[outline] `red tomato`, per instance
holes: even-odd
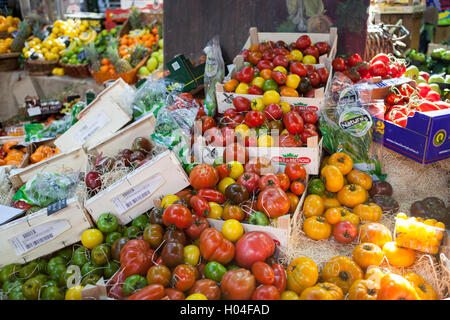
[[[372,76],[379,76],[383,77],[387,74],[387,70],[386,66],[383,62],[379,61],[377,61],[370,66],[369,71]]]
[[[248,49],[244,50],[237,55],[242,55],[244,57],[244,61],[247,62],[248,62],[248,60],[250,52]]]
[[[283,55],[278,55],[274,57],[273,61],[272,61],[275,66],[281,66],[285,68],[287,68],[289,63],[288,59]]]
[[[275,54],[273,51],[274,50],[268,50],[263,53],[263,59],[268,61],[272,62],[272,61],[276,55]],[[274,66],[273,65],[272,63],[272,68],[267,68],[270,70],[272,70]],[[259,67],[259,65],[258,68],[259,70],[264,70],[260,68]]]
[[[323,67],[316,70],[317,74],[318,73],[322,84],[326,84],[328,80],[329,76],[329,72],[327,68]]]
[[[288,213],[290,208],[290,204],[289,199],[286,194],[281,188],[277,187],[268,187],[262,190],[258,196],[258,210],[264,212],[268,217],[272,218],[276,218],[284,215]]]
[[[196,280],[195,277],[195,271],[193,267],[189,265],[185,264],[181,264],[177,266],[176,266],[172,274],[172,282],[174,283],[174,287],[179,290],[184,292],[185,291],[189,290],[194,284]]]
[[[226,200],[224,195],[222,193],[215,189],[207,188],[203,188],[205,189],[201,189],[197,192],[197,196],[199,196],[203,198],[209,202],[215,202],[221,204],[225,203]]]
[[[191,186],[195,189],[209,188],[213,188],[219,181],[219,176],[217,172],[213,166],[206,164],[199,164],[193,168],[189,176]]]
[[[192,214],[190,210],[186,206],[179,204],[171,204],[164,210],[163,217],[163,221],[164,225],[168,226],[175,225],[179,229],[185,229],[189,227],[192,223]]]
[[[268,187],[280,187],[281,184],[278,178],[275,174],[270,173],[262,176],[259,180],[259,189],[262,190],[263,190]]]
[[[251,109],[251,102],[250,100],[246,98],[241,96],[238,96],[233,99],[233,104],[235,108],[238,112],[245,112]]]
[[[439,93],[438,93],[434,91],[431,91],[427,94],[426,99],[427,100],[433,102],[435,102],[440,101],[440,97]]]
[[[389,57],[385,54],[383,53],[379,53],[381,54],[378,54],[374,57],[372,58],[371,62],[372,66],[375,62],[379,61],[386,65],[387,65],[391,62],[390,61]]]
[[[277,175],[276,175],[280,182],[280,186],[282,190],[286,192],[289,189],[290,185],[290,180],[287,174],[283,173],[277,173]]]
[[[369,71],[370,65],[368,62],[364,61],[363,60],[360,64],[359,68],[358,69],[358,73],[362,76],[360,77],[365,77],[369,75]]]
[[[234,130],[228,127],[225,127],[221,129],[223,138],[223,142],[224,142],[223,146],[226,146],[235,142],[236,142],[236,135]],[[243,120],[243,116],[242,115],[238,115],[241,116]]]
[[[280,294],[278,290],[275,286],[271,285],[262,285],[255,290],[252,296],[252,300],[280,300]]]
[[[306,129],[302,132],[301,137],[303,143],[307,144],[307,139],[314,136],[318,136],[318,134],[316,130],[308,129]]]
[[[297,48],[303,50],[310,46],[311,46],[311,40],[309,36],[305,35],[303,35],[297,39],[296,44]]]
[[[285,85],[287,80],[287,76],[279,71],[272,71],[271,75],[273,80],[280,86],[281,86]]]
[[[193,215],[193,222],[188,228],[184,230],[186,234],[187,235],[192,239],[194,240],[199,238],[202,232],[209,227],[209,225],[208,221],[205,217],[197,215]]]
[[[316,72],[312,72],[308,75],[308,79],[309,79],[311,84],[313,88],[315,88],[319,87],[321,83],[321,79],[318,73]]]
[[[289,134],[284,134],[279,137],[280,142],[279,143],[280,147],[302,147],[303,145],[301,138],[302,137],[297,134],[295,135]]]
[[[331,49],[329,44],[325,42],[318,42],[314,45],[318,48],[320,56],[321,55],[327,54],[329,53]]]
[[[297,61],[290,63],[290,71],[295,74],[299,75],[301,77],[305,77],[307,74],[307,69],[303,63]]]
[[[135,274],[139,274],[145,276],[148,270],[153,264],[152,260],[152,256],[154,252],[151,248],[149,243],[143,240],[138,240],[134,239],[127,242],[121,250],[120,253],[120,257],[121,271],[125,278]]]
[[[181,290],[177,289],[169,288],[165,288],[164,293],[168,300],[185,300],[185,296],[184,294]]]
[[[258,231],[254,231],[245,233],[236,243],[236,249],[235,260],[237,265],[243,268],[250,269],[253,264],[258,261],[264,262],[267,258],[273,255],[275,251],[275,244],[273,240],[267,233]]]
[[[239,161],[241,163],[247,163],[249,157],[247,149],[241,144],[239,143],[233,143],[228,145],[227,145],[223,153],[223,158],[225,162],[235,161]]]
[[[246,172],[240,176],[237,181],[240,184],[246,188],[249,193],[250,194],[251,194],[258,191],[259,187],[259,181],[260,177],[255,173],[251,172]]]
[[[229,175],[231,171],[231,165],[225,163],[216,167],[217,170],[219,175],[220,180],[221,180]]]
[[[333,235],[338,242],[343,243],[349,243],[353,241],[356,237],[358,233],[356,226],[352,223],[348,221],[339,221],[334,227],[333,231]]]
[[[245,66],[239,73],[239,80],[242,82],[249,83],[253,80],[255,71],[254,72],[254,68],[251,66]],[[249,58],[250,60],[250,55]]]
[[[261,111],[256,110],[252,110],[245,115],[245,123],[250,127],[258,127],[260,126],[264,123],[265,119],[264,113]]]
[[[213,228],[207,228],[201,233],[200,238],[200,251],[203,258],[208,261],[214,261],[218,262],[222,264],[228,264],[234,258],[235,254],[235,247],[231,242],[224,238],[220,231]]]
[[[190,289],[189,294],[200,293],[205,295],[208,300],[220,300],[221,292],[219,286],[213,280],[207,279],[203,279],[195,282],[192,288]]]
[[[201,196],[197,195],[194,195],[190,200],[190,204],[191,208],[195,211],[196,214],[201,216],[206,217],[208,216],[211,210],[211,209],[207,200]]]
[[[281,119],[282,115],[283,117],[283,112],[281,108],[278,104],[269,104],[269,105],[265,107],[264,112],[265,115],[268,120],[276,120]]]
[[[316,112],[309,110],[307,110],[303,112],[302,115],[301,115],[305,123],[315,124],[317,122],[318,118]]]
[[[256,279],[258,283],[263,284],[273,284],[275,281],[275,274],[273,269],[267,264],[265,262],[257,261],[251,266],[251,270]]]
[[[252,85],[248,90],[248,94],[255,95],[263,95],[264,91],[260,88],[254,85]]]
[[[161,300],[165,295],[164,287],[160,284],[152,284],[150,285],[145,287],[128,297],[127,300]]]
[[[332,62],[332,66],[335,71],[337,71],[341,72],[345,70],[345,60],[341,58],[335,58]]]
[[[216,127],[216,125],[217,125],[215,121],[212,117],[206,115],[201,117],[202,125],[202,134],[204,134],[207,130],[211,128]]]
[[[425,98],[427,95],[431,90],[431,89],[427,83],[421,83],[417,85],[419,90],[419,93],[422,98]]]
[[[293,181],[291,184],[290,188],[291,192],[298,196],[302,195],[303,194],[305,190],[305,186],[302,182],[298,181]]]
[[[254,136],[246,136],[244,140],[245,142],[245,147],[256,147],[257,145],[257,138]]]
[[[347,61],[349,66],[352,67],[356,66],[363,61],[363,60],[359,54],[355,53],[349,57]]]
[[[224,140],[222,135],[222,131],[216,127],[214,127],[207,130],[206,131],[203,135],[204,138],[207,145],[219,146],[223,146],[224,144]]]
[[[256,287],[255,277],[247,270],[240,268],[241,269],[231,270],[226,272],[222,278],[220,287],[221,287],[222,296],[226,300],[248,300],[251,298],[254,291]]]
[[[280,294],[284,292],[286,287],[287,277],[286,272],[284,268],[281,264],[275,263],[277,264],[272,265],[272,270],[273,268],[275,277],[273,285],[277,288],[280,293]]]
[[[315,46],[308,46],[303,52],[304,55],[311,55],[315,57],[317,61],[319,59],[319,55],[320,55],[319,49]]]
[[[403,101],[403,97],[399,96],[399,95],[394,93],[390,93],[386,98],[385,100],[387,104],[393,105],[397,105],[402,103]]]
[[[260,52],[251,52],[248,58],[249,62],[255,65],[256,65],[261,61],[262,57],[262,53]]]
[[[286,48],[282,47],[278,47],[273,50],[273,52],[276,56],[278,55],[285,56],[289,54],[289,52]]]
[[[304,130],[308,130],[317,131],[316,125],[315,125],[311,123],[304,123]]]
[[[289,111],[284,115],[283,120],[284,125],[288,132],[292,134],[301,133],[303,130],[303,126],[304,122],[303,119],[297,112]]]
[[[257,158],[252,158],[249,162],[245,164],[244,171],[247,172],[251,172],[255,173],[260,176],[269,173],[274,173],[275,171],[274,167],[273,167],[270,159],[269,158],[261,157],[255,157]]]
[[[285,172],[288,176],[291,181],[294,181],[299,179],[301,180],[305,180],[306,178],[306,170],[303,165],[300,164],[296,162],[288,162],[285,168]]]

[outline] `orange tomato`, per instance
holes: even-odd
[[[225,91],[230,92],[234,92],[236,88],[239,83],[236,79],[229,79],[224,85],[224,87]]]
[[[378,300],[421,300],[417,293],[412,284],[407,280],[401,276],[393,273],[389,273],[381,279],[380,285],[380,289],[378,295]]]
[[[383,260],[384,256],[383,252],[380,247],[372,243],[362,243],[354,248],[353,253],[353,259],[361,268],[365,269],[372,265],[375,266],[379,266]]]
[[[399,247],[394,241],[384,244],[383,248],[383,252],[387,259],[390,265],[398,267],[409,267],[414,263],[415,259],[415,251],[411,249]]]
[[[249,51],[251,52],[255,52],[259,51],[259,45],[257,44],[255,45],[250,46]]]
[[[388,242],[392,241],[392,235],[390,231],[387,227],[382,224],[375,222],[370,222],[362,225],[359,230],[360,234],[360,243],[368,242],[373,243],[377,245],[381,248]]]
[[[437,293],[433,288],[424,278],[417,274],[410,272],[412,273],[405,274],[404,277],[407,280],[413,285],[419,297],[423,300],[437,300],[439,299],[439,295]]]
[[[377,300],[378,293],[378,289],[375,282],[371,280],[364,280],[360,279],[360,280],[355,281],[350,288],[348,294],[348,300]]]
[[[270,80],[272,78],[271,75],[272,71],[269,69],[262,69],[260,73],[261,77],[265,79],[266,80]]]
[[[342,289],[336,285],[332,283],[326,282],[320,282],[322,283],[318,283],[316,286],[320,287],[328,291],[328,293],[330,293],[333,298],[333,300],[343,300],[343,298],[344,298]]]
[[[299,92],[294,89],[287,87],[283,87],[281,90],[280,95],[286,97],[299,97]]]

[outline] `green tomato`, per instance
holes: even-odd
[[[117,232],[112,232],[107,235],[105,240],[106,244],[112,245],[114,242],[116,240],[121,237],[122,237],[121,233]]]
[[[70,247],[67,247],[57,252],[57,256],[64,258],[67,262],[68,261],[72,258],[73,253],[73,249],[71,245]]]
[[[240,269],[240,267],[236,265],[231,265],[227,267],[227,271],[235,270]]]
[[[57,282],[59,287],[67,287],[67,280],[68,280],[70,276],[72,276],[75,272],[74,270],[70,270],[66,269],[66,271],[62,274],[60,276]]]
[[[96,274],[90,274],[82,278],[81,285],[84,286],[85,286],[89,284],[92,285],[94,285],[100,280],[101,276]]]
[[[39,270],[37,262],[33,261],[29,263],[21,268],[19,272],[19,278],[23,279],[24,280],[31,278],[39,274]]]
[[[161,48],[163,48],[163,43],[164,43],[163,39],[160,39],[158,42],[158,46]]]
[[[22,288],[22,292],[24,296],[27,300],[37,300],[39,296],[39,293],[41,288],[44,284],[41,280],[35,277],[29,279],[23,284]]]
[[[322,180],[320,179],[313,179],[309,184],[307,190],[309,195],[310,194],[316,194],[320,196],[321,196],[324,194],[325,190],[325,186]]]
[[[48,264],[47,260],[43,259],[38,259],[36,260],[38,268],[38,269],[40,273],[47,273],[47,264]]]
[[[19,279],[16,279],[12,280],[8,280],[4,283],[2,287],[2,291],[5,293],[9,293],[10,291],[16,287],[21,286],[22,286],[23,282],[23,281]]]
[[[138,228],[142,231],[146,228],[145,227],[149,221],[148,216],[144,214],[136,218],[132,221],[132,226],[134,226]]]
[[[275,92],[278,88],[278,84],[272,79],[267,79],[269,80],[265,80],[263,85],[262,87],[263,91],[275,90]]]
[[[13,280],[18,273],[21,268],[22,267],[18,264],[11,264],[3,267],[0,271],[0,282],[3,283],[7,281],[8,280]]]
[[[122,234],[124,234],[125,230],[126,232],[127,227],[125,225],[121,225],[119,224],[117,229],[116,231]]]
[[[95,264],[99,266],[106,264],[111,258],[111,250],[109,246],[105,244],[100,244],[92,249],[91,254],[91,261]]]
[[[42,274],[38,274],[38,275],[34,277],[38,279],[43,283],[45,283],[48,279],[49,278],[48,275]]]
[[[40,299],[43,300],[64,300],[64,295],[61,290],[61,289],[56,286],[48,286],[42,291]]]
[[[92,274],[103,275],[103,269],[102,267],[95,264],[91,261],[90,261],[83,265],[83,266],[81,269],[81,274],[83,277],[88,274]]]
[[[45,282],[44,286],[47,287],[54,286],[58,286],[58,282],[54,280],[49,280]]]
[[[249,218],[248,221],[249,224],[264,226],[270,225],[269,224],[269,220],[267,216],[267,215],[262,212],[258,211],[254,211],[256,212],[251,213]]]
[[[426,58],[425,54],[420,52],[413,54],[412,57],[413,60],[416,60],[420,62],[424,62]]]
[[[134,239],[138,238],[138,236],[141,230],[137,227],[132,225],[133,226],[128,227],[124,233],[123,236],[126,237],[130,239]]]
[[[8,294],[8,300],[27,300],[24,295],[22,291],[22,285],[21,285],[13,288]]]
[[[112,28],[110,31],[111,36],[112,35],[115,35],[117,33],[117,29],[116,28]]]
[[[227,270],[222,264],[213,261],[208,263],[205,267],[204,271],[205,277],[212,280],[216,282],[220,282],[223,276],[227,271]]]
[[[89,261],[90,261],[90,251],[85,247],[80,247],[76,249],[72,257],[71,264],[76,265],[81,268],[83,265]]]
[[[194,167],[195,167],[200,163],[197,163],[193,162],[195,163],[190,163],[186,166],[185,170],[188,176],[189,176]]]
[[[47,270],[48,274],[50,274],[54,268],[55,266],[60,265],[66,266],[67,262],[67,260],[60,256],[56,256],[51,259],[50,260],[47,265]]]
[[[123,292],[124,296],[128,296],[133,294],[134,293],[147,286],[148,284],[146,278],[140,275],[132,275],[125,279],[124,283],[123,284]]]
[[[50,279],[56,281],[59,285],[61,277],[65,274],[67,270],[66,266],[62,264],[58,264],[53,267],[52,268],[49,272],[49,275]]]
[[[104,271],[104,275],[105,279],[108,279],[113,277],[115,273],[119,270],[120,266],[120,264],[114,261],[110,261],[110,262],[106,264]]]
[[[100,231],[104,233],[108,233],[116,231],[118,227],[118,221],[116,217],[113,214],[109,213],[105,213],[100,215],[99,219],[97,221],[97,226]]]

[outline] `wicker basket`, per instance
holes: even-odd
[[[144,26],[156,20],[157,21],[161,24],[163,23],[163,14],[161,13],[148,13],[142,12],[141,15],[141,20]],[[131,29],[131,25],[128,19],[123,23],[123,24],[119,32],[119,37],[121,37],[129,33]]]
[[[58,61],[58,60],[51,61],[41,60],[43,59],[39,59],[37,60],[25,60],[24,63],[25,70],[27,70],[28,71],[30,75],[40,76],[41,75],[47,75],[52,73],[53,68],[58,67],[59,62]]]
[[[12,53],[10,53],[0,54],[0,71],[10,71],[19,69],[20,64],[19,63],[19,59],[20,53],[16,52]]]
[[[147,56],[133,69],[126,73],[118,74],[111,75],[110,73],[106,72],[94,72],[90,67],[89,69],[93,77],[96,81],[98,84],[102,84],[107,81],[110,80],[115,80],[119,78],[121,78],[127,83],[131,85],[131,84],[135,84],[138,80],[138,70],[143,66],[144,66],[147,61],[149,57],[150,56]]]
[[[91,77],[91,73],[90,73],[88,64],[75,64],[77,65],[71,64],[66,64],[62,62],[60,59],[59,65],[64,68],[64,74],[71,77],[78,78],[87,78]]]
[[[409,31],[400,25],[369,24],[368,26],[365,51],[364,58],[365,61],[369,61],[375,56],[380,53],[391,54],[395,54],[395,45],[396,41],[400,41],[404,39],[409,35]],[[388,31],[392,28],[398,28],[402,34],[399,37]]]

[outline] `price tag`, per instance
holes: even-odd
[[[134,207],[149,197],[165,182],[162,176],[158,174],[138,185],[132,188],[111,200],[116,209],[119,214],[122,214],[128,210]]]
[[[98,114],[87,121],[85,121],[84,125],[76,131],[73,135],[75,140],[76,140],[82,145],[90,138],[100,129],[102,128],[111,120],[105,112],[101,110]]]
[[[33,249],[46,243],[57,237],[60,234],[67,230],[71,227],[69,223],[65,220],[57,220],[40,225],[33,228],[19,235],[9,239],[9,241],[12,245],[18,256],[22,255],[32,250]]]
[[[41,108],[39,107],[30,107],[32,108],[28,108],[27,111],[30,117],[36,116],[41,114]]]
[[[63,209],[67,207],[67,198],[60,200],[53,203],[48,206],[47,207],[47,216],[48,216]]]

